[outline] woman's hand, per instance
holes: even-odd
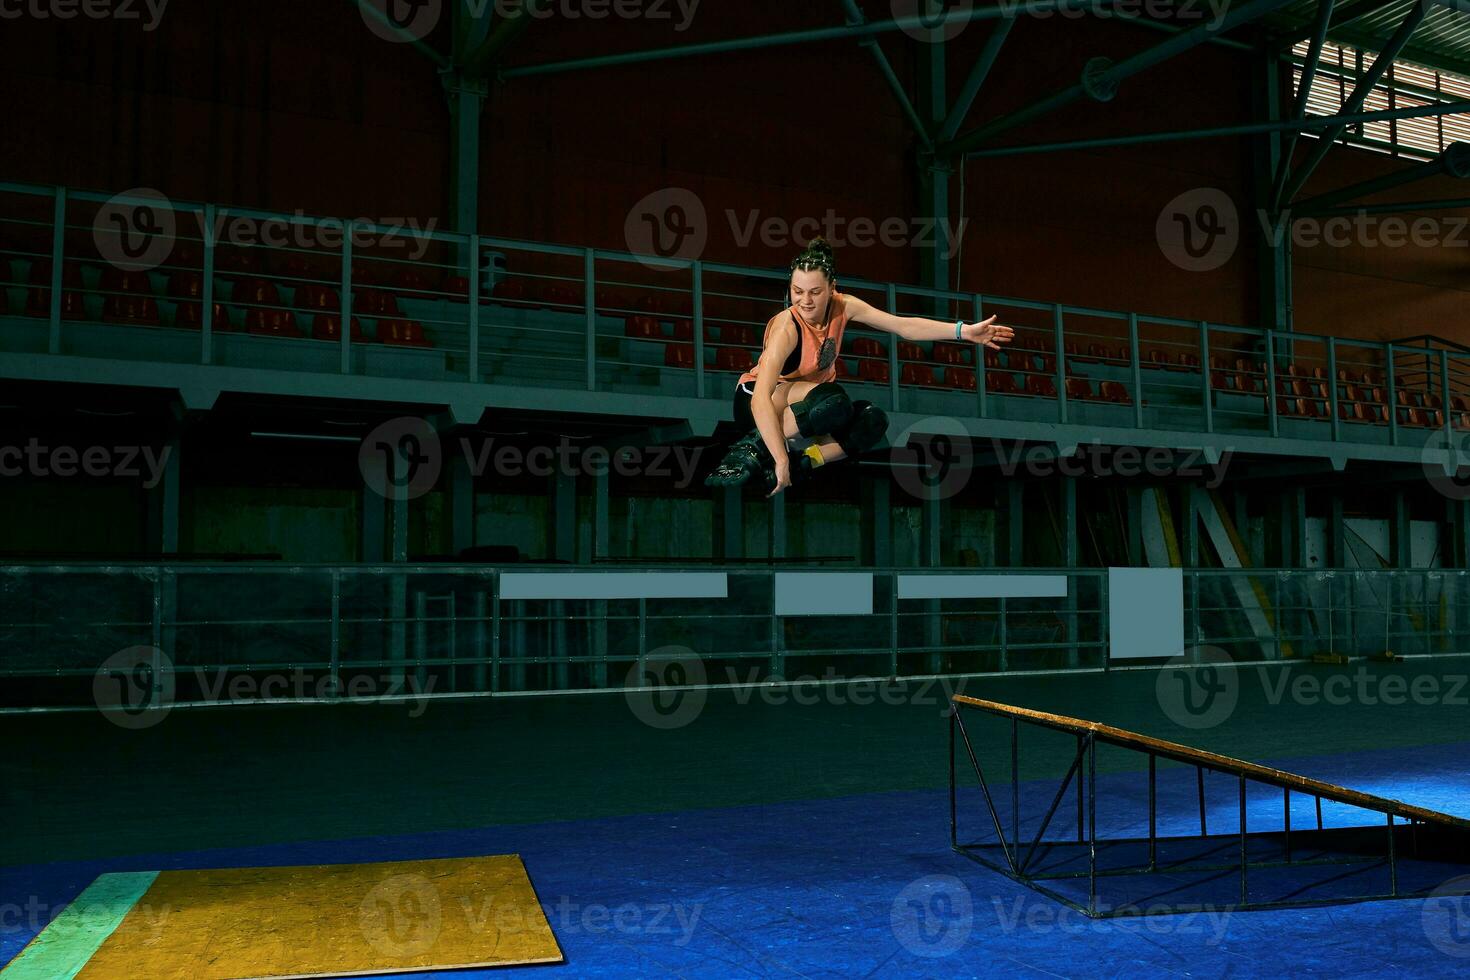
[[[994,323],[997,316],[993,315],[978,323],[964,325],[961,330],[962,338],[971,342],[979,344],[992,349],[999,350],[1000,344],[1007,343],[1014,339],[1015,334],[1012,328]]]
[[[784,454],[779,458],[775,460],[776,485],[767,498],[773,497],[791,485],[790,470],[790,461],[788,456]]]

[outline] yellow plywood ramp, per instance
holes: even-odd
[[[337,977],[556,962],[563,957],[518,855],[361,864],[176,871],[160,871],[80,967],[63,968],[61,975],[94,980],[203,980],[246,977],[275,978]],[[30,968],[47,976],[45,931],[37,938]]]

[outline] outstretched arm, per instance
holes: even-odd
[[[956,323],[952,321],[939,321],[927,318],[899,316],[877,308],[857,297],[847,296],[849,319],[912,341],[956,341]],[[977,323],[966,323],[961,326],[959,340],[979,344],[998,350],[1001,344],[1010,342],[1015,336],[1012,328],[994,323],[996,316],[992,316]]]

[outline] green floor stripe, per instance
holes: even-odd
[[[101,875],[58,915],[0,974],[2,980],[72,980],[154,882],[159,872],[111,873]]]

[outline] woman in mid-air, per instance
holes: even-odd
[[[881,442],[888,424],[885,412],[865,400],[854,402],[834,379],[843,334],[848,322],[857,322],[911,341],[966,341],[995,349],[1014,338],[1012,328],[994,324],[995,316],[970,324],[900,316],[878,309],[859,298],[837,292],[833,250],[823,238],[816,238],[791,262],[790,306],[767,322],[759,362],[740,378],[733,397],[736,426],[749,430],[730,450],[706,481],[707,485],[738,485],[760,475],[773,496],[809,475],[816,468],[873,448]],[[788,441],[809,442],[793,461],[788,451]]]

